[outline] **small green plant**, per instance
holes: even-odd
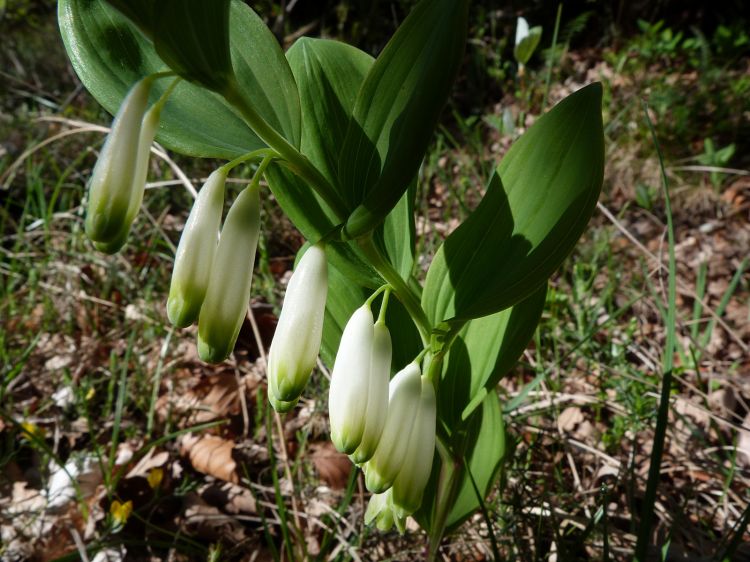
[[[415,255],[415,181],[463,57],[469,5],[468,0],[421,0],[407,17],[377,59],[344,43],[302,37],[284,54],[273,35],[254,12],[240,1],[60,0],[59,22],[67,51],[83,83],[104,106],[117,116],[91,180],[86,223],[89,236],[106,253],[120,250],[141,202],[150,146],[154,136],[166,146],[185,155],[226,160],[200,191],[177,250],[167,314],[176,327],[198,322],[198,351],[203,360],[220,362],[231,353],[249,300],[254,260],[260,231],[260,201],[268,196],[260,182],[263,177],[280,206],[307,240],[289,285],[269,359],[269,400],[277,411],[290,411],[304,391],[318,352],[333,370],[329,399],[333,443],[363,469],[372,498],[366,519],[384,530],[393,524],[403,530],[406,517],[412,515],[430,535],[430,558],[435,559],[442,537],[483,506],[506,455],[503,415],[495,386],[517,361],[535,331],[545,300],[547,281],[585,230],[601,189],[604,163],[600,84],[591,84],[568,97],[536,122],[513,146],[491,175],[479,207],[429,256]],[[241,165],[253,168],[253,181],[236,196],[221,226],[226,177]],[[519,62],[527,61],[540,36],[533,29],[520,41]],[[416,264],[430,263],[425,275]]]
[[[709,177],[713,188],[717,191],[720,189],[723,175],[721,170],[716,168],[726,167],[729,163],[734,155],[736,148],[735,144],[733,143],[719,149],[716,148],[712,139],[706,138],[704,141],[704,152],[696,157],[698,163],[709,168]]]

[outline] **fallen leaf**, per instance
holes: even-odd
[[[340,490],[345,489],[352,469],[352,464],[347,456],[337,451],[331,442],[313,443],[310,447],[311,455],[311,459],[320,477],[330,488]]]
[[[197,471],[235,484],[240,481],[236,469],[236,463],[232,456],[234,442],[215,436],[206,435],[195,439],[182,439],[182,454],[187,454],[192,465]]]

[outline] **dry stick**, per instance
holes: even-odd
[[[694,290],[686,283],[678,279],[676,284],[691,297],[699,301],[708,312],[728,333],[745,352],[750,352],[750,346],[744,342],[740,336],[718,315],[708,305],[705,299],[700,298]],[[656,263],[659,269],[666,270],[667,268],[659,258],[649,250],[638,240],[635,237],[602,203],[598,202],[597,206],[607,219],[623,233],[639,250]]]
[[[291,489],[292,512],[297,530],[301,531],[302,529],[298,513],[299,513],[296,497],[296,492],[289,462],[289,457],[285,439],[285,434],[279,413],[274,410],[274,418],[276,427],[279,434],[283,465],[285,474],[289,482]],[[255,318],[252,306],[248,306],[247,314],[260,355],[265,368],[267,368],[267,357],[262,340],[257,322]],[[308,520],[308,531],[310,530]],[[299,537],[301,541],[303,537]]]

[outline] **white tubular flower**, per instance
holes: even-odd
[[[140,209],[144,195],[150,157],[150,150],[153,143],[160,118],[162,106],[157,103],[148,110],[142,120],[137,150],[137,156],[130,194],[130,199],[119,236],[108,242],[94,242],[96,249],[105,253],[112,254],[120,250],[125,243],[132,224]]]
[[[372,351],[368,376],[368,386],[366,401],[364,428],[359,446],[351,456],[354,463],[361,464],[369,460],[375,452],[387,419],[388,403],[388,394],[392,353],[392,344],[389,330],[382,321],[377,321],[374,328]]]
[[[389,385],[389,402],[386,422],[374,455],[364,466],[366,485],[369,490],[374,493],[381,493],[391,487],[403,465],[409,443],[409,433],[414,423],[420,401],[422,389],[420,368],[416,362],[412,362],[394,376]]]
[[[137,167],[142,125],[148,102],[148,97],[153,79],[148,77],[136,83],[125,98],[113,121],[112,126],[93,171],[89,187],[88,204],[85,229],[90,239],[106,247],[120,240],[124,242],[129,224],[127,220],[133,198],[134,181]]]
[[[239,194],[228,212],[220,237],[213,263],[205,298],[202,304],[199,316],[198,351],[200,358],[208,362],[216,363],[224,360],[233,349],[249,304],[253,268],[260,228],[260,203],[258,185],[251,185]]]
[[[300,260],[289,281],[274,337],[269,351],[268,366],[269,397],[276,411],[288,411],[295,405],[305,386],[315,365],[320,348],[328,283],[327,259],[322,244],[308,247]]]
[[[364,521],[367,526],[374,522],[376,526],[379,530],[384,532],[390,530],[394,523],[394,512],[391,489],[383,493],[372,495],[365,513]]]
[[[436,437],[436,397],[433,385],[426,377],[422,377],[421,386],[421,396],[415,421],[408,439],[409,443],[402,467],[391,488],[398,518],[403,519],[417,510],[421,506],[423,493],[428,481],[432,468]]]
[[[199,192],[183,230],[176,253],[167,306],[167,312],[170,322],[177,327],[183,328],[192,324],[197,320],[208,286],[217,245],[224,199],[225,184],[227,173],[224,169],[219,168],[211,174]]]
[[[331,376],[329,395],[329,415],[332,441],[338,451],[348,454],[354,453],[360,444],[365,428],[367,396],[369,389],[369,373],[371,368],[374,336],[374,320],[369,305],[365,304],[355,311],[344,328]]]

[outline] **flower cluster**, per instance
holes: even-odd
[[[329,404],[332,443],[363,469],[367,488],[374,493],[365,519],[387,529],[394,523],[402,530],[406,517],[418,510],[432,467],[435,445],[436,401],[433,383],[421,373],[418,359],[406,366],[391,379],[392,345],[390,333],[384,321],[390,288],[386,288],[377,322],[372,315],[371,302],[380,291],[354,312],[344,329],[331,377]],[[199,191],[184,228],[176,253],[166,313],[172,325],[182,328],[198,323],[198,355],[205,361],[222,362],[233,349],[249,304],[253,268],[260,230],[260,178],[273,155],[264,155],[252,182],[235,199],[222,223],[226,180],[232,167],[248,158],[230,162],[213,172]],[[148,109],[148,98],[155,75],[143,79],[132,88],[118,112],[93,173],[90,185],[86,232],[100,250],[116,253],[123,245],[143,199],[150,150],[166,95]],[[328,283],[328,267],[324,243],[307,246],[290,279],[268,358],[268,398],[273,407],[281,413],[294,408],[316,364],[322,338]]]
[[[230,166],[226,165],[213,172],[199,192],[184,229],[177,250],[167,306],[168,319],[177,327],[186,327],[198,321],[198,352],[203,361],[221,362],[231,353],[247,310],[256,250],[260,231],[260,209],[259,178],[241,192],[231,206],[221,226],[225,185]],[[114,120],[93,172],[89,187],[87,212],[85,224],[86,233],[100,251],[115,253],[125,244],[131,226],[141,206],[147,175],[149,156],[162,108],[176,81],[157,102],[148,108],[149,96],[153,82],[160,76],[151,75],[138,82],[126,96]]]
[[[353,462],[363,467],[367,487],[374,495],[368,508],[367,523],[376,520],[379,528],[388,529],[394,522],[402,531],[406,517],[418,509],[431,471],[435,445],[436,401],[433,383],[422,375],[418,361],[412,362],[396,374],[389,382],[392,352],[390,334],[383,320],[384,314],[375,323],[368,303],[354,313],[345,327],[331,377],[329,408],[332,441],[338,450],[349,455]]]

